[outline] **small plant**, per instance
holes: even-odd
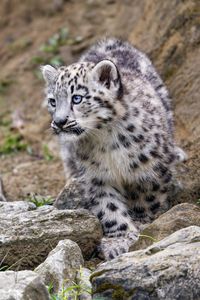
[[[0,146],[0,155],[7,154],[11,154],[11,153],[20,151],[25,150],[27,149],[27,145],[24,141],[22,136],[20,134],[14,133],[12,133],[7,134],[3,142]]]
[[[198,199],[197,202],[198,205],[200,205],[200,199]]]
[[[6,265],[2,266],[0,266],[0,272],[3,272],[9,270],[9,267]]]
[[[50,291],[52,291],[53,287],[48,288],[50,295],[50,299],[53,300],[69,300],[67,299],[74,300],[78,300],[79,298],[79,297],[83,291],[82,286],[75,283],[72,283],[74,284],[70,286],[65,288],[63,287],[61,291],[57,294],[54,294]],[[90,294],[90,291],[84,291],[87,292]]]
[[[32,57],[31,62],[35,65],[41,65],[48,64],[48,63],[55,66],[60,66],[64,63],[62,59],[59,55],[54,56],[49,58],[41,56],[37,55],[39,56],[36,56]]]
[[[84,292],[84,293],[88,293],[90,296],[92,292],[90,288],[86,286],[83,283],[79,284],[75,283],[77,282],[72,282],[72,285],[65,287],[63,286],[61,291],[57,294],[53,294],[53,287],[52,283],[48,286],[48,290],[50,295],[50,299],[53,300],[69,300],[67,299],[74,300],[78,300],[80,295]],[[83,273],[82,268],[81,266],[79,271],[80,273],[80,279],[83,278],[84,274]],[[99,298],[95,300],[104,300]]]
[[[0,272],[8,270],[8,266],[3,266],[1,267],[0,268]]]
[[[58,67],[64,64],[64,62],[60,54],[60,47],[64,46],[65,45],[74,45],[79,43],[84,39],[80,36],[78,36],[74,38],[70,37],[69,33],[67,28],[61,28],[60,30],[51,37],[45,43],[40,46],[39,52],[36,56],[32,57],[31,62],[32,65],[37,67],[34,71],[33,70],[35,77],[39,80],[43,80],[40,70],[38,69],[39,65],[50,64],[56,67]]]
[[[143,234],[139,234],[139,237],[146,238],[147,238],[153,241],[154,242],[158,242],[158,240],[157,240],[151,236]]]
[[[56,54],[59,52],[59,47],[65,44],[68,37],[68,32],[67,28],[62,28],[48,40],[47,43],[43,44],[40,49],[43,52],[49,53]]]
[[[10,266],[6,265],[5,260],[6,262],[6,257],[7,257],[10,251],[9,249],[6,254],[4,256],[0,262],[0,272],[7,271],[11,269],[16,269],[13,267],[19,266],[20,262],[23,261],[24,257],[23,257],[19,259],[11,265]]]
[[[46,161],[50,161],[54,159],[54,157],[50,150],[49,149],[47,145],[44,145],[43,148],[43,154],[44,158]]]
[[[33,56],[31,59],[32,64],[36,65],[45,64],[47,63],[47,58],[37,55],[38,56]]]
[[[49,60],[49,62],[51,65],[58,66],[62,66],[60,65],[64,64],[64,62],[60,56],[55,56]]]
[[[24,139],[24,138],[19,132],[13,131],[12,126],[12,122],[7,116],[7,114],[3,113],[4,114],[0,114],[0,128],[2,135],[1,133],[0,148],[0,155],[6,155],[14,153],[21,151],[27,150],[28,146],[27,142]]]
[[[37,206],[35,207],[40,207],[46,205],[52,205],[54,201],[54,199],[50,196],[45,196],[39,195],[35,193],[30,193],[32,194],[28,195],[28,201],[33,203]]]

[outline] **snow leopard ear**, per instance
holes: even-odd
[[[52,66],[50,65],[44,65],[46,66],[41,66],[41,70],[44,78],[47,83],[48,84],[54,83],[53,82],[58,74],[58,70]]]
[[[93,80],[97,81],[99,84],[103,85],[109,89],[113,87],[116,88],[118,88],[121,83],[119,72],[116,66],[112,61],[105,59],[96,64],[97,65],[93,68],[92,73]]]

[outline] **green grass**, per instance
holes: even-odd
[[[45,144],[43,147],[43,154],[44,158],[46,161],[50,161],[54,159],[54,157],[50,150],[49,151],[48,145]]]
[[[30,202],[34,203],[37,206],[35,207],[40,207],[46,205],[52,205],[54,201],[54,199],[50,196],[44,196],[33,193],[32,192],[29,196],[28,194],[27,200]]]
[[[8,270],[8,266],[4,266],[0,267],[0,272],[2,272]]]
[[[0,146],[0,155],[10,154],[14,152],[17,152],[22,151],[27,149],[27,143],[26,143],[21,135],[17,133],[8,133],[5,137],[2,144]]]
[[[73,284],[75,285],[72,285],[66,288],[64,288],[57,294],[55,294],[51,293],[51,290],[49,291],[50,295],[50,299],[53,300],[68,300],[70,298],[72,300],[78,300],[79,294],[80,296],[79,290],[80,292],[80,286],[76,285],[78,284]]]
[[[49,40],[40,47],[40,50],[43,52],[54,54],[58,54],[59,50],[59,47],[66,44],[67,40],[69,36],[68,29],[66,28],[61,28],[58,32],[51,37],[50,36]]]
[[[84,39],[80,36],[75,37],[71,37],[67,28],[62,28],[52,36],[44,43],[40,46],[39,50],[37,55],[32,57],[31,62],[32,67],[36,67],[33,71],[34,74],[37,79],[41,81],[43,79],[41,73],[41,72],[38,67],[41,65],[49,64],[58,67],[65,64],[64,63],[63,59],[61,56],[60,52],[60,48],[65,45],[74,45],[79,43]]]
[[[51,37],[50,37],[46,43],[42,44],[37,55],[32,57],[31,62],[32,65],[38,67],[39,65],[50,64],[58,67],[64,64],[62,57],[59,55],[59,51],[60,47],[68,43],[68,32],[67,28],[61,28],[58,32]],[[41,73],[37,68],[34,72],[35,76],[41,81],[41,77],[39,73]]]
[[[91,294],[91,290],[86,289],[82,286],[73,282],[71,286],[65,288],[63,287],[61,291],[59,293],[55,294],[52,292],[53,288],[53,285],[49,285],[48,288],[49,293],[50,295],[50,299],[53,300],[69,300],[67,299],[74,300],[78,300],[82,292],[84,292],[90,294]]]
[[[1,136],[0,145],[0,156],[3,155],[7,155],[19,152],[20,151],[27,151],[28,147],[29,147],[23,136],[18,132],[14,131],[12,128],[12,121],[8,118],[7,114],[2,113],[1,115],[0,113],[0,130],[2,134]]]
[[[7,257],[10,251],[9,249],[6,254],[4,256],[0,262],[0,272],[8,271],[9,270],[14,270],[15,268],[13,267],[18,266],[19,266],[19,264],[22,260],[23,262],[24,257],[23,257],[19,259],[11,265],[10,266],[5,264],[4,262],[6,261],[6,257]]]
[[[78,271],[80,275],[80,281],[82,278],[82,283],[80,284],[75,283],[77,282],[72,282],[72,284],[70,286],[66,287],[63,286],[61,291],[57,293],[58,294],[53,293],[53,284],[51,284],[48,286],[48,290],[50,295],[50,299],[53,300],[69,300],[67,299],[74,300],[78,300],[80,295],[84,292],[85,293],[91,295],[92,291],[91,291],[90,287],[85,286],[83,282],[84,282],[83,278],[84,278],[82,267],[81,265],[80,268]],[[99,300],[101,299],[97,299],[95,300]],[[67,280],[66,281],[67,283]]]
[[[154,242],[158,242],[158,240],[157,240],[151,236],[143,234],[139,234],[139,237],[146,238],[152,240]]]

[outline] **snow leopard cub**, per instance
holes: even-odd
[[[52,117],[51,127],[59,137],[66,174],[78,183],[77,190],[83,199],[82,206],[97,216],[101,222],[105,238],[101,246],[106,258],[111,259],[119,254],[127,251],[132,239],[137,237],[139,224],[150,222],[159,214],[169,208],[174,188],[175,172],[175,164],[185,158],[183,151],[175,145],[173,137],[173,120],[169,96],[165,86],[146,55],[127,43],[116,39],[104,39],[95,45],[84,54],[78,62],[66,67],[55,68],[49,65],[42,67],[43,76],[47,84],[48,109]],[[57,205],[60,209],[66,207],[65,202]]]

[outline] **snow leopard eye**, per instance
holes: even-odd
[[[53,98],[49,98],[48,101],[52,107],[56,107],[56,100]]]
[[[74,95],[73,94],[72,99],[73,104],[77,104],[81,103],[83,96],[79,95]]]

